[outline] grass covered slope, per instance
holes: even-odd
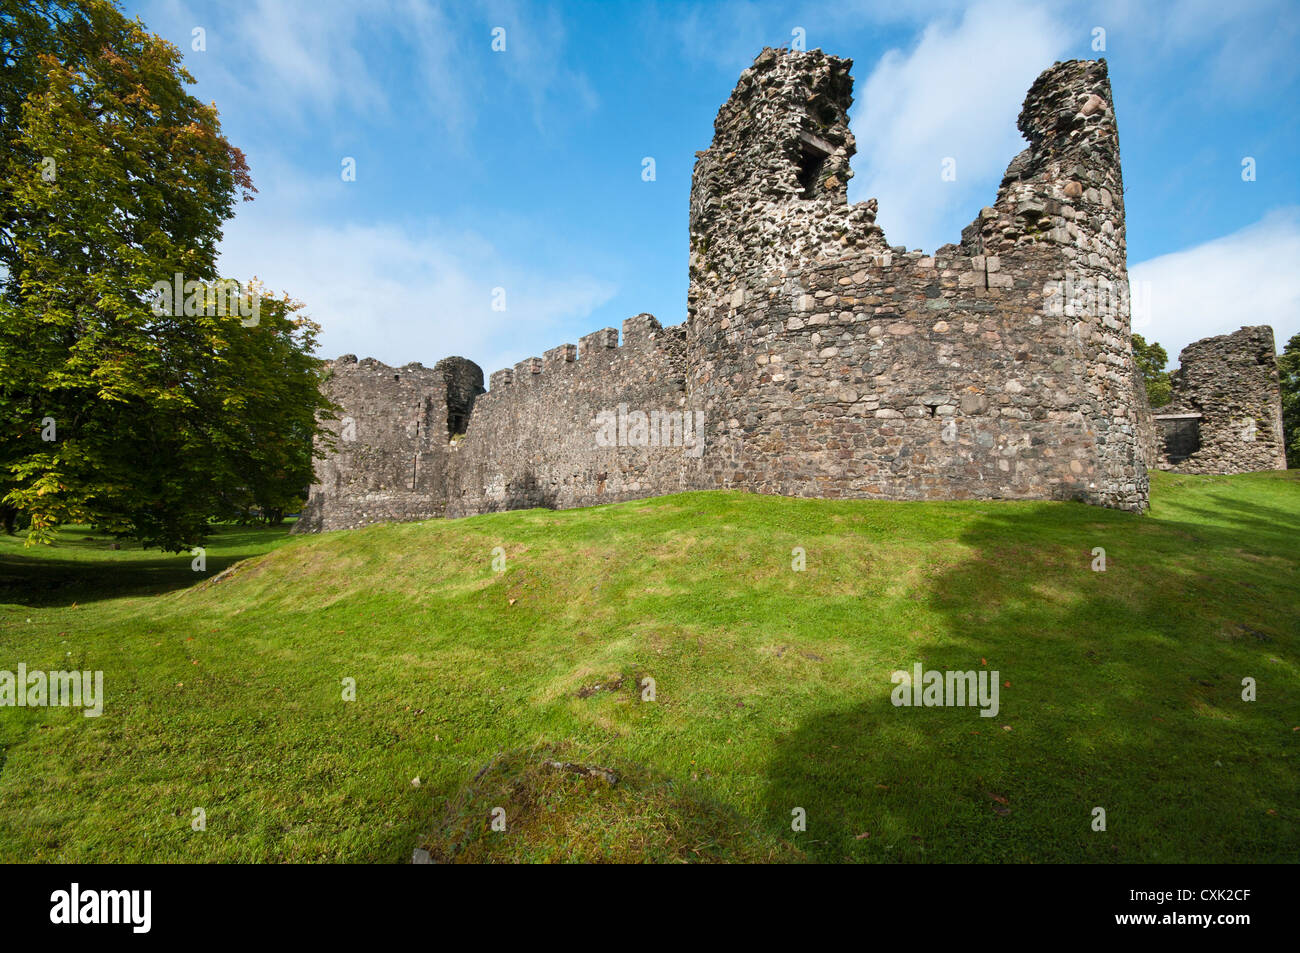
[[[0,538],[0,669],[103,669],[107,703],[97,720],[72,709],[0,708],[0,859],[11,861],[406,861],[416,845],[445,860],[1294,861],[1300,853],[1297,746],[1300,741],[1299,482],[1291,472],[1229,477],[1153,476],[1152,514],[1142,517],[1069,503],[823,501],[703,492],[585,510],[516,512],[296,538],[263,531],[220,534],[208,545],[208,578],[238,557],[254,556],[221,581],[197,582],[188,557],[111,550],[76,533],[40,552]],[[997,670],[1003,683],[998,717],[981,718],[977,708],[894,708],[890,673],[920,662],[926,669]],[[1242,701],[1244,677],[1257,680],[1258,701]],[[791,830],[792,809],[805,809],[807,831]],[[1106,549],[1106,572],[1090,570],[1097,546]],[[1106,809],[1106,831],[1092,831],[1094,807]],[[654,678],[655,701],[642,701],[642,678]],[[792,571],[794,548],[806,551],[806,570]],[[194,808],[204,809],[207,830],[192,830]],[[505,572],[493,571],[493,548],[505,551]],[[506,830],[490,829],[499,806]],[[357,700],[341,699],[351,677]]]

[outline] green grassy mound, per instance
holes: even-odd
[[[289,539],[283,531],[224,529],[208,543],[206,571],[191,571],[192,556],[118,549],[73,528],[54,547],[33,549],[0,537],[0,668],[103,670],[106,702],[99,719],[70,708],[0,708],[0,861],[407,861],[420,845],[441,861],[693,860],[1178,862],[1294,861],[1300,851],[1297,750],[1300,741],[1299,482],[1291,472],[1226,477],[1155,477],[1148,517],[1066,503],[822,501],[703,492],[584,510],[516,512]],[[918,663],[927,669],[997,671],[1002,684],[997,718],[970,707],[895,708],[890,673]],[[617,782],[550,763],[610,769]],[[1106,549],[1106,572],[1091,571],[1095,546]],[[1257,701],[1242,701],[1242,679],[1256,680]],[[1093,830],[1093,808],[1105,808],[1106,831]],[[492,830],[494,807],[503,808],[505,830]]]

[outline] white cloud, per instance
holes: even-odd
[[[292,158],[304,145],[328,149],[334,135],[357,137],[417,117],[443,149],[467,151],[489,110],[478,108],[494,81],[531,104],[539,128],[551,99],[564,97],[564,116],[596,107],[596,96],[565,54],[565,31],[558,13],[502,0],[450,3],[421,0],[260,0],[228,10],[191,0],[157,0],[143,5],[147,23],[179,44],[204,98],[216,98],[233,137],[246,148],[259,196],[225,226],[219,268],[228,277],[259,278],[273,291],[284,291],[306,302],[306,312],[322,325],[321,356],[355,353],[396,364],[462,355],[480,364],[486,374],[575,337],[567,330],[586,318],[615,294],[614,284],[587,274],[584,266],[550,265],[505,253],[474,231],[440,221],[379,211],[379,220],[346,221],[330,199],[340,188],[337,158],[318,166]],[[481,43],[485,57],[498,22],[508,28],[508,51],[490,60],[502,78],[466,66],[466,44]],[[207,29],[207,52],[189,51],[190,30],[197,25]],[[505,288],[507,311],[492,311],[492,290]]]
[[[342,0],[261,0],[228,9],[216,9],[198,0],[147,0],[139,5],[147,27],[179,45],[186,67],[199,81],[201,99],[216,99],[225,115],[243,106],[255,106],[259,112],[273,112],[278,122],[289,120],[300,124],[345,106],[362,113],[386,110],[386,96],[356,42],[365,22],[359,5]],[[205,31],[205,50],[192,50],[191,31],[199,26]],[[389,16],[392,11],[380,8],[371,12]]]
[[[1129,268],[1134,310],[1133,330],[1163,345],[1175,365],[1179,351],[1191,342],[1209,336],[1232,332],[1246,325],[1271,324],[1279,348],[1300,329],[1300,211],[1300,205],[1274,211],[1260,221],[1238,231],[1191,248],[1154,258]]]
[[[879,201],[879,222],[891,243],[933,250],[941,244],[960,240],[960,229],[974,218],[978,209],[993,202],[997,185],[1008,163],[1026,144],[1014,125],[1025,95],[1037,75],[1060,57],[1069,46],[1069,33],[1048,10],[1025,5],[984,2],[968,9],[960,21],[940,19],[927,26],[910,52],[894,49],[884,55],[859,90],[851,121],[859,150],[849,196],[854,202],[875,196]],[[941,174],[946,157],[955,160],[956,181],[943,181]]]
[[[472,124],[473,114],[469,100],[480,98],[481,91],[476,88],[477,78],[457,66],[458,43],[463,42],[441,7],[412,0],[405,0],[400,7],[401,16],[415,40],[414,47],[418,51],[417,62],[421,89],[432,115],[440,118],[447,130],[459,136]]]
[[[260,0],[232,23],[233,29],[224,39],[227,47],[235,40],[258,65],[244,76],[262,93],[274,92],[268,103],[308,100],[315,107],[333,111],[341,101],[360,109],[382,108],[385,101],[354,41],[361,25],[358,5],[339,0],[312,0],[310,16],[301,6],[279,0]],[[233,53],[233,50],[219,49],[217,53]]]
[[[228,226],[220,262],[222,275],[247,280],[255,275],[274,291],[284,290],[306,301],[306,312],[323,326],[320,353],[329,358],[345,353],[374,357],[396,366],[415,360],[429,366],[446,356],[466,356],[480,365],[486,375],[567,340],[561,322],[585,317],[615,294],[612,284],[584,274],[555,275],[505,260],[491,244],[473,233],[413,233],[391,225],[331,225],[279,220],[271,228],[243,214]],[[505,312],[492,310],[493,288],[505,288]]]
[[[567,41],[567,33],[559,10],[535,4],[522,6],[514,0],[482,0],[487,22],[506,31],[506,50],[492,58],[500,61],[503,72],[531,101],[535,123],[540,129],[545,125],[547,96],[556,95],[566,104],[568,111],[591,112],[599,106],[599,97],[585,75],[567,66],[569,58],[562,55]],[[483,43],[487,43],[489,34],[485,31]]]

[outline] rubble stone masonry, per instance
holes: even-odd
[[[1160,426],[1163,447],[1160,468],[1189,473],[1233,473],[1286,468],[1280,387],[1273,331],[1269,326],[1250,326],[1233,333],[1199,340],[1181,350],[1178,369],[1173,376],[1173,402],[1156,411],[1155,419]]]
[[[960,240],[929,255],[888,246],[875,220],[876,202],[847,205],[848,161],[856,147],[848,126],[850,62],[815,51],[799,55],[767,50],[749,68],[717,118],[714,143],[697,162],[692,200],[688,348],[690,394],[704,404],[711,438],[705,461],[706,486],[820,497],[1076,499],[1133,510],[1146,508],[1148,481],[1135,430],[1136,378],[1130,347],[1122,187],[1117,136],[1105,62],[1066,62],[1045,71],[1030,89],[1018,124],[1031,145],[1011,162],[994,205],[984,209]]]
[[[342,409],[337,419],[329,422],[333,446],[316,467],[316,480],[294,532],[312,532],[356,527],[379,521],[412,521],[445,515],[449,439],[457,424],[468,423],[476,398],[483,392],[481,369],[463,358],[448,358],[429,370],[416,362],[396,369],[372,359],[346,355],[326,364],[324,390]]]

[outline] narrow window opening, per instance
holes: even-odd
[[[828,157],[818,150],[804,143],[800,155],[798,179],[801,190],[801,197],[805,199],[811,199],[816,197],[817,186],[820,180]]]

